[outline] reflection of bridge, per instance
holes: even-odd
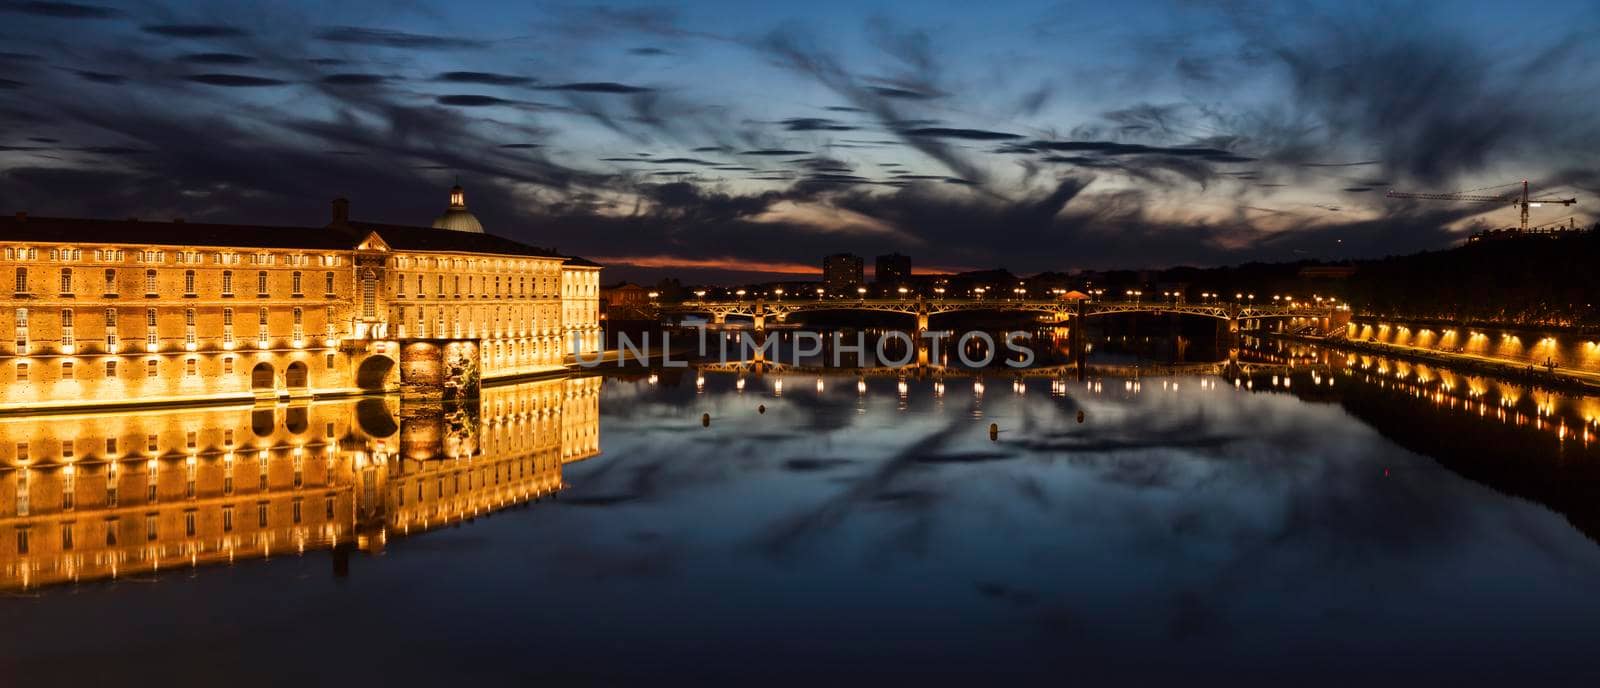
[[[1293,370],[1323,370],[1326,366],[1241,362],[1233,359],[1213,362],[1162,364],[1085,364],[1081,373],[1077,365],[1036,366],[1025,368],[972,368],[923,364],[902,366],[876,366],[855,368],[788,364],[764,361],[749,361],[697,364],[695,369],[702,373],[747,374],[770,375],[778,377],[788,375],[809,377],[850,376],[861,378],[948,378],[963,377],[1022,378],[1126,378],[1170,376],[1206,376],[1284,373]]]
[[[755,329],[764,330],[769,317],[781,322],[794,313],[841,310],[898,313],[915,317],[917,331],[927,331],[932,315],[966,311],[1035,313],[1050,317],[1055,322],[1065,323],[1077,318],[1127,313],[1167,314],[1207,317],[1227,322],[1229,332],[1237,332],[1240,323],[1272,318],[1302,318],[1313,322],[1326,332],[1342,327],[1350,312],[1328,306],[1300,304],[1262,305],[1219,302],[1195,303],[1148,301],[1059,300],[1055,299],[1034,300],[928,299],[870,299],[865,298],[776,301],[755,300],[719,301],[689,301],[662,309],[668,313],[709,315],[713,324],[723,324],[730,315],[751,318]]]

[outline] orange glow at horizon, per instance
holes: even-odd
[[[753,260],[727,256],[707,258],[694,258],[664,255],[656,256],[614,256],[595,255],[587,257],[603,264],[647,268],[682,269],[705,269],[744,272],[758,272],[789,275],[821,276],[821,265],[790,262]],[[970,270],[971,268],[930,267],[914,269],[914,275],[943,275]]]

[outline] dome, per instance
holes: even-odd
[[[432,223],[432,228],[475,233],[485,233],[481,223],[472,213],[467,210],[464,198],[464,190],[458,185],[451,189],[449,208]]]

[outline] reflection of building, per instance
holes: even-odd
[[[394,397],[341,401],[0,420],[0,589],[16,589],[69,581],[90,580],[314,549],[345,547],[381,548],[387,538],[445,525],[561,490],[561,464],[599,454],[598,378],[568,378],[485,388],[469,425],[470,441],[455,441],[447,427],[425,427],[433,418],[395,420],[401,401]]]
[[[853,254],[843,253],[826,256],[823,261],[823,283],[828,292],[854,295],[857,288],[864,284],[862,257]]]
[[[318,229],[206,224],[17,217],[0,220],[0,266],[14,285],[0,314],[0,356],[0,408],[149,400],[206,400],[393,389],[398,381],[396,366],[408,341],[469,340],[476,342],[482,376],[492,378],[558,369],[575,344],[587,351],[599,349],[598,265],[485,233],[466,207],[461,188],[452,189],[450,209],[431,228],[375,224],[350,220],[344,199],[334,201],[332,222]]]
[[[875,271],[874,282],[880,287],[892,288],[906,285],[911,277],[911,257],[896,253],[877,256],[875,263]]]

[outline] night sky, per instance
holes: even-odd
[[[1577,222],[1594,223],[1600,177],[1600,6],[1592,2],[1371,2],[762,2],[720,0],[677,4],[497,2],[72,3],[0,1],[0,210],[49,215],[322,225],[332,197],[348,196],[356,219],[426,225],[442,210],[457,176],[488,231],[607,263],[607,278],[725,280],[815,273],[822,254],[909,253],[919,269],[1008,268],[1016,272],[1386,255],[1450,245],[1474,229],[1515,224],[1516,210],[1384,199],[1386,189],[1454,192],[1531,179],[1538,191],[1578,197]],[[1574,208],[1535,209],[1534,223],[1564,221]]]

